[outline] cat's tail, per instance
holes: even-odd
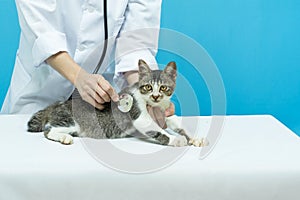
[[[32,118],[28,121],[27,125],[28,129],[26,130],[29,132],[42,132],[44,129],[44,122],[43,124],[45,114],[45,110],[41,110],[37,112],[31,117]]]

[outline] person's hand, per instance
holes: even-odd
[[[173,103],[171,101],[169,108],[168,107],[165,111],[165,116],[167,117],[171,116],[175,114],[175,107]]]
[[[118,94],[116,93],[114,89],[109,83],[107,80],[105,80],[103,76],[98,74],[90,74],[85,71],[86,70],[81,69],[78,74],[75,80],[74,84],[83,100],[89,103],[95,107],[100,110],[104,109],[104,105],[102,105],[106,102],[110,102],[111,100],[115,101],[115,102],[119,100]]]
[[[167,128],[167,126],[165,122],[165,118],[170,116],[174,115],[175,111],[175,107],[173,103],[171,101],[169,108],[168,107],[165,111],[165,113],[158,107],[147,106],[148,112],[154,121],[162,128]]]
[[[53,55],[46,59],[46,61],[49,65],[72,83],[77,89],[79,93],[83,100],[89,103],[100,110],[104,108],[102,104],[111,100],[118,101],[118,95],[113,88],[101,75],[95,74],[90,74],[80,67],[66,51],[62,51]]]

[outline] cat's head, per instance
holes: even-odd
[[[168,107],[169,105],[170,99],[175,89],[176,83],[176,78],[177,74],[176,63],[172,62],[168,63],[164,70],[151,70],[147,63],[143,60],[139,60],[139,90],[143,98],[149,105],[154,106]]]

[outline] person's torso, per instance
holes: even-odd
[[[56,30],[65,34],[68,52],[75,61],[88,72],[92,72],[98,63],[100,58],[104,41],[104,30],[103,1],[95,0],[78,0],[76,1],[66,0],[64,1],[56,1],[55,14],[47,20],[56,20]],[[44,62],[39,66],[34,66],[31,50],[34,44],[34,38],[27,37],[21,32],[19,48],[17,52],[15,67],[10,88],[10,98],[6,100],[10,104],[19,107],[11,109],[16,110],[21,109],[22,105],[30,106],[29,99],[35,98],[36,102],[44,102],[38,107],[42,107],[58,100],[66,100],[71,94],[75,87],[57,72]],[[124,21],[124,16],[127,6],[128,0],[107,0],[108,22],[108,46],[105,59],[99,73],[106,71],[113,72],[113,68],[115,40],[119,32]],[[13,101],[18,101],[19,105],[15,105]]]

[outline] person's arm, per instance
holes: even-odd
[[[118,35],[116,39],[116,50],[115,61],[116,65],[115,69],[116,79],[122,79],[125,72],[138,71],[138,60],[141,59],[145,60],[150,66],[153,69],[158,69],[155,57],[157,52],[158,44],[158,38],[160,26],[160,22],[161,0],[129,0],[124,16],[125,20]],[[130,74],[129,79],[137,80],[136,75]],[[125,76],[128,80],[128,75],[125,74]]]
[[[125,21],[117,38],[116,47],[116,71],[115,71],[117,78],[125,78],[128,84],[130,85],[138,81],[138,60],[142,59],[149,63],[152,69],[158,69],[155,58],[158,46],[158,38],[160,26],[160,22],[161,0],[129,0],[129,2],[125,14]],[[174,106],[171,102],[170,108],[165,113],[161,113],[159,108],[148,107],[148,112],[152,117],[161,127],[165,127],[164,121],[165,123],[164,115],[169,116],[174,114]]]
[[[131,85],[137,82],[138,82],[139,78],[138,71],[127,71],[129,72],[125,72],[124,75],[128,84]]]
[[[75,81],[78,75],[80,70],[82,70],[80,66],[71,58],[67,52],[61,51],[63,52],[59,52],[49,57],[46,61],[49,65],[57,71],[63,76],[67,79],[74,85],[75,85]]]
[[[116,75],[121,79],[123,74],[127,82],[130,85],[138,81],[138,59],[144,59],[147,63],[151,63],[150,67],[153,69],[158,69],[155,57],[157,52],[160,23],[161,0],[150,1],[146,0],[130,0],[125,13],[125,21],[117,39],[116,52]],[[161,125],[164,120],[158,109],[148,108],[149,112],[154,120],[155,119],[157,123]],[[170,116],[175,114],[175,108],[173,102],[166,111],[164,116]]]
[[[57,8],[57,1],[55,0],[32,1],[24,0],[16,0],[20,25],[22,30],[23,37],[27,39],[29,44],[32,44],[32,55],[33,65],[38,68],[42,63],[47,62],[50,66],[75,85],[83,99],[99,109],[104,108],[101,104],[112,99],[115,101],[119,99],[111,85],[100,75],[89,74],[84,70],[69,56],[66,39],[66,34],[56,28],[62,22],[59,21],[61,13]]]
[[[60,22],[58,20],[61,12],[57,9],[58,5],[56,0],[31,1],[25,0],[15,0],[18,12],[19,22],[23,36],[27,41],[30,46],[32,53],[32,57],[31,57],[34,67],[39,67],[50,56],[63,51],[68,51],[66,39],[66,34],[60,30],[56,28]]]

